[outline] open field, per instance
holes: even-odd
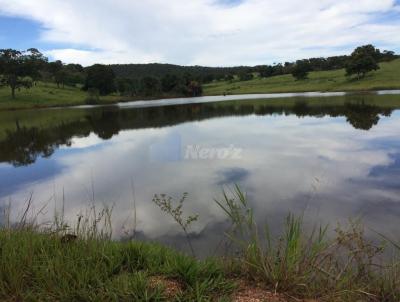
[[[320,91],[358,91],[375,90],[396,89],[400,89],[400,59],[387,63],[380,63],[381,70],[368,74],[365,78],[360,80],[346,78],[344,69],[331,71],[311,72],[308,79],[304,80],[296,80],[290,75],[276,76],[262,79],[258,78],[248,81],[238,81],[228,82],[226,81],[216,82],[204,86],[204,95],[238,94],[267,93],[299,92]]]
[[[83,105],[87,96],[87,93],[78,88],[65,86],[65,88],[58,88],[56,84],[51,83],[37,82],[37,85],[29,89],[21,88],[20,91],[16,90],[16,100],[11,99],[10,89],[7,87],[0,88],[0,110],[8,110],[32,108],[39,108],[63,106],[70,106]],[[115,103],[117,102],[122,98],[117,95],[109,95],[111,96],[100,97],[100,104]]]

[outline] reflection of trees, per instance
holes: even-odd
[[[59,146],[63,145],[70,146],[72,137],[80,134],[81,135],[86,136],[90,134],[89,130],[82,127],[82,123],[79,122],[70,124],[64,124],[62,121],[59,126],[49,129],[40,129],[36,127],[20,127],[18,121],[16,121],[16,130],[14,131],[6,130],[6,138],[0,142],[0,162],[8,162],[16,166],[28,165],[34,163],[38,157],[50,157]]]
[[[19,128],[13,133],[7,131],[7,136],[6,140],[0,143],[1,155],[2,161],[7,161],[11,163],[16,166],[27,165],[34,163],[36,159],[39,154],[44,157],[50,157],[54,151],[53,144],[47,144],[43,136],[41,136],[37,128]]]
[[[310,106],[304,101],[297,101],[293,107],[292,112],[293,113],[300,117],[311,116],[315,116],[319,117],[328,116],[334,117],[345,116],[347,121],[356,129],[365,130],[370,130],[373,126],[377,125],[380,119],[379,115],[390,116],[392,112],[392,109],[383,108],[373,105],[365,104],[364,102],[354,103],[349,102],[343,105],[331,106]]]
[[[50,157],[58,147],[62,145],[70,146],[72,137],[87,137],[92,131],[104,140],[109,139],[118,134],[121,129],[136,129],[171,126],[187,122],[227,116],[244,116],[254,114],[263,116],[268,115],[295,115],[299,117],[311,116],[316,117],[330,116],[335,117],[344,116],[349,123],[356,129],[369,130],[379,122],[379,115],[390,116],[392,109],[383,108],[373,105],[366,104],[362,102],[337,105],[311,105],[304,101],[300,100],[290,105],[278,105],[269,103],[258,105],[249,103],[223,104],[190,104],[186,105],[130,109],[120,110],[116,108],[100,108],[87,110],[84,114],[85,118],[81,118],[65,123],[61,121],[56,127],[41,128],[33,127],[20,127],[17,120],[14,130],[7,130],[5,139],[0,142],[0,162],[8,162],[16,166],[27,165],[34,163],[38,157]]]
[[[377,125],[380,119],[379,115],[390,116],[392,111],[389,109],[383,110],[376,106],[366,105],[345,104],[346,113],[345,116],[347,117],[347,121],[356,129],[369,130],[375,125]]]
[[[96,116],[88,115],[87,119],[94,133],[104,140],[111,139],[113,136],[118,134],[120,130],[118,111],[114,111],[108,110],[110,111],[102,111],[100,116]]]

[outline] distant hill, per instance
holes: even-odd
[[[177,76],[182,77],[189,74],[194,78],[202,78],[206,76],[212,74],[215,78],[221,77],[221,78],[229,74],[237,74],[243,72],[250,72],[252,69],[252,67],[245,66],[231,67],[213,67],[191,66],[182,66],[170,64],[165,64],[153,63],[151,64],[125,64],[111,65],[117,77],[132,78],[142,78],[148,76],[154,77],[161,78],[168,74]]]
[[[363,78],[359,80],[347,77],[344,69],[340,69],[328,71],[318,71],[310,73],[308,79],[302,80],[296,80],[291,74],[275,76],[264,78],[256,77],[252,80],[244,81],[237,79],[229,81],[215,81],[202,87],[204,95],[241,94],[268,93],[302,92],[319,91],[358,91],[377,90],[400,89],[400,59],[392,61],[380,63],[380,69],[374,72],[369,73]]]
[[[250,80],[253,77],[248,74],[258,74],[265,78],[280,75],[291,74],[294,66],[300,62],[306,63],[310,71],[330,71],[345,68],[351,56],[345,55],[340,56],[334,56],[325,58],[321,57],[301,60],[294,62],[288,62],[270,65],[247,66],[225,67],[184,66],[169,64],[151,63],[153,64],[118,64],[110,65],[117,77],[121,78],[140,79],[146,77],[154,77],[160,79],[167,75],[174,75],[180,78],[188,78],[200,81],[204,84],[223,79],[232,80],[232,75],[242,79]],[[375,49],[373,45],[367,45],[363,47],[370,47],[375,50],[374,59],[378,62],[384,62],[393,60],[400,57],[392,51],[385,51],[381,52],[379,49]]]

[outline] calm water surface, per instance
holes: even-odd
[[[400,95],[372,95],[332,96],[328,98],[308,97],[198,103],[163,106],[152,104],[149,108],[125,106],[9,112],[0,113],[0,207],[11,202],[15,214],[21,209],[32,191],[36,210],[47,203],[47,210],[39,217],[44,221],[51,219],[55,206],[60,209],[64,191],[66,219],[74,221],[79,212],[88,207],[93,197],[97,205],[114,205],[113,221],[115,238],[123,236],[125,230],[131,228],[133,219],[132,182],[137,208],[137,236],[142,239],[155,240],[186,250],[185,241],[178,227],[151,202],[155,193],[163,193],[179,199],[185,191],[189,193],[184,212],[199,214],[199,221],[193,225],[193,242],[198,253],[204,255],[214,253],[228,224],[223,213],[213,202],[213,198],[220,198],[222,189],[237,184],[245,191],[260,223],[267,221],[277,231],[284,217],[290,212],[304,215],[308,224],[345,222],[349,218],[360,217],[369,228],[397,237],[400,218],[400,110]]]

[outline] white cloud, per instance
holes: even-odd
[[[44,0],[40,1],[20,0],[0,0],[0,12],[12,15],[30,18],[43,24],[42,40],[70,45],[67,49],[49,50],[48,54],[55,58],[68,62],[79,62],[87,65],[95,62],[110,63],[147,62],[168,62],[182,64],[223,65],[254,64],[277,61],[282,61],[311,56],[331,55],[349,52],[355,45],[369,43],[395,48],[400,44],[400,22],[393,19],[384,20],[385,13],[399,11],[395,0],[360,0],[356,1],[340,0],[311,0],[307,1],[289,0],[246,0],[236,5],[220,5],[214,0],[172,0],[168,1],[156,0],[139,1],[123,0],[68,0]]]

